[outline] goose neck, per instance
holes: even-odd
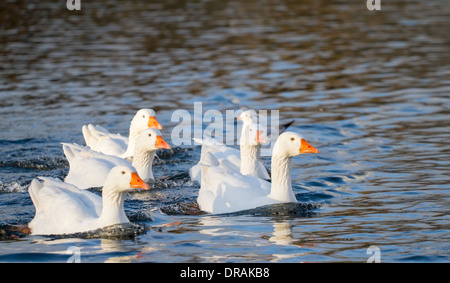
[[[156,152],[156,150],[145,150],[139,147],[136,147],[133,157],[133,159],[132,164],[134,168],[136,168],[138,174],[144,181],[148,181],[150,179],[154,179],[153,175],[152,166],[153,162]]]
[[[272,180],[270,197],[278,201],[283,202],[296,202],[296,199],[292,189],[291,172],[292,162],[292,158],[288,156],[276,154],[272,156],[272,161],[271,178]]]
[[[124,211],[124,202],[126,194],[125,192],[119,192],[114,189],[107,188],[103,187],[102,192],[102,212],[100,218],[102,225],[107,226],[122,223],[128,223],[129,221]]]
[[[258,163],[260,160],[260,152],[261,146],[260,144],[254,145],[241,144],[240,146],[241,168],[241,174],[246,175],[258,176],[257,175],[257,169],[259,164]]]
[[[135,152],[136,142],[137,139],[140,133],[141,132],[137,130],[135,126],[133,126],[133,122],[132,120],[129,130],[128,144],[127,147],[126,152],[125,152],[123,157],[126,157],[133,156],[134,152]]]

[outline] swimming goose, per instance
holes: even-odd
[[[219,161],[213,154],[209,153],[205,157],[200,165],[202,173],[201,180],[201,186],[197,201],[201,210],[211,213],[226,213],[255,208],[260,206],[278,203],[293,202],[297,201],[292,189],[291,176],[292,157],[305,153],[316,153],[319,151],[312,146],[299,134],[292,132],[285,132],[278,137],[274,147],[272,157],[271,168],[272,174],[271,183],[261,179],[228,169],[228,160]]]
[[[250,175],[265,179],[271,179],[264,165],[260,159],[260,153],[261,143],[267,142],[267,138],[263,130],[259,129],[257,124],[251,123],[243,127],[240,139],[240,150],[229,147],[211,138],[201,139],[194,138],[195,142],[202,144],[200,162],[192,167],[189,172],[192,180],[197,180],[200,184],[201,180],[201,167],[202,159],[209,153],[213,154],[218,160],[226,159],[229,161],[228,165],[236,171],[240,171],[243,175]]]
[[[292,121],[282,124],[277,127],[272,126],[263,128],[266,134],[267,138],[267,142],[271,147],[275,143],[278,136],[294,123],[294,119]],[[262,119],[261,115],[258,115],[255,110],[249,109],[250,110],[245,110],[235,119],[243,122],[243,129],[247,125],[253,123],[257,123],[261,127],[263,126],[260,119]],[[259,156],[271,156],[272,147],[269,148],[265,147],[260,150]]]
[[[244,125],[241,133],[240,142],[240,161],[241,159],[240,170],[241,174],[248,175],[264,179],[270,179],[268,172],[261,160],[261,143],[267,143],[268,141],[267,137],[265,134],[264,130],[258,128],[258,125],[254,123],[249,123],[251,124]]]
[[[86,145],[95,151],[110,155],[118,156],[124,158],[132,157],[134,152],[134,147],[139,133],[144,129],[148,128],[163,129],[156,119],[156,114],[154,110],[150,109],[140,109],[135,115],[130,123],[129,134],[128,138],[118,134],[112,134],[107,130],[99,125],[95,126],[91,124],[81,126]]]
[[[102,186],[110,170],[117,165],[132,166],[136,169],[137,173],[146,181],[153,179],[152,163],[157,149],[161,148],[166,149],[171,149],[170,145],[163,139],[159,130],[147,128],[140,133],[136,141],[132,162],[122,158],[115,156],[108,155],[97,152],[85,147],[75,144],[62,143],[64,152],[70,166],[68,175],[66,176],[65,181],[74,185],[81,189],[85,189],[93,187],[98,187]]]
[[[82,232],[93,230],[115,224],[128,223],[129,221],[124,211],[124,202],[126,193],[135,188],[140,188],[148,191],[149,186],[142,180],[132,167],[126,166],[117,166],[110,171],[104,184],[101,197],[86,190],[82,190],[70,184],[58,180],[60,179],[39,177],[41,181],[34,179],[31,183],[29,189],[29,193],[36,210],[35,216],[29,224],[32,234],[48,235],[51,234],[62,234]]]

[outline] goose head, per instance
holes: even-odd
[[[117,166],[112,168],[109,173],[103,190],[109,190],[116,193],[125,193],[134,189],[135,188],[140,188],[145,190],[149,190],[149,186],[140,178],[135,169],[129,166]]]
[[[245,124],[249,124],[257,121],[257,115],[255,111],[253,110],[246,110],[242,112],[236,119],[241,121]]]
[[[147,128],[142,131],[141,132],[138,137],[136,141],[136,150],[143,151],[143,152],[154,151],[158,149],[171,149],[171,147],[163,138],[160,131],[156,129]]]
[[[154,110],[150,109],[140,109],[135,115],[132,120],[131,122],[131,126],[130,127],[137,132],[142,130],[148,128],[162,129],[162,127],[156,119],[156,114]]]
[[[274,155],[280,155],[290,157],[296,156],[300,154],[309,153],[319,153],[318,149],[309,144],[301,135],[293,132],[283,132],[278,138],[275,144],[273,152]]]

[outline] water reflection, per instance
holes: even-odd
[[[295,219],[266,218],[264,222],[271,223],[263,230],[252,231],[252,218],[244,217],[235,218],[216,216],[205,216],[200,219],[199,223],[201,228],[198,232],[210,236],[207,241],[213,241],[227,246],[229,241],[234,242],[234,245],[240,246],[244,249],[249,245],[265,251],[261,255],[263,260],[273,262],[301,262],[303,257],[315,253],[313,239],[310,239],[313,235],[306,235],[294,231],[297,225],[302,225]],[[213,257],[205,257],[208,261],[227,260],[237,255],[231,251],[225,254],[216,251]],[[284,246],[288,248],[280,249],[276,246]],[[257,225],[253,224],[257,229]]]
[[[268,239],[272,242],[273,242],[278,245],[290,245],[293,243],[292,232],[292,224],[284,222],[279,222],[281,223],[274,223],[273,226],[274,230],[271,237]]]

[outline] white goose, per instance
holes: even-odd
[[[116,156],[106,155],[76,144],[71,144],[63,143],[63,150],[69,163],[69,172],[64,181],[70,183],[81,189],[85,189],[93,187],[99,187],[103,185],[110,170],[117,165],[133,166],[141,177],[146,181],[153,179],[152,163],[157,149],[161,148],[166,149],[171,149],[170,145],[163,139],[159,130],[147,128],[140,133],[136,140],[132,163],[125,159]]]
[[[192,167],[189,172],[192,180],[197,180],[200,184],[201,180],[201,164],[203,159],[210,153],[212,154],[220,161],[225,159],[229,161],[228,164],[233,170],[238,171],[245,175],[249,175],[265,179],[271,179],[265,167],[260,158],[261,143],[267,142],[267,138],[263,130],[258,129],[258,124],[250,123],[243,126],[240,139],[240,150],[229,147],[211,138],[207,138],[202,140],[194,138],[195,142],[202,144],[200,162]]]
[[[201,210],[211,213],[226,213],[255,208],[260,206],[278,203],[293,202],[297,201],[292,189],[291,178],[291,173],[292,157],[296,156],[303,153],[316,153],[319,151],[309,144],[301,135],[291,132],[285,132],[279,136],[274,146],[272,157],[272,174],[271,183],[256,177],[241,174],[232,170],[228,170],[228,160],[223,160],[220,162],[210,153],[203,159],[202,168],[201,186],[197,201]]]
[[[32,234],[41,234],[41,235],[74,233],[92,230],[115,224],[128,223],[129,221],[124,211],[124,202],[126,193],[134,188],[140,188],[148,191],[149,187],[135,172],[133,168],[128,166],[117,166],[112,169],[108,175],[102,190],[102,197],[88,191],[79,189],[72,185],[63,182],[58,179],[39,177],[44,182],[34,179],[31,183],[29,189],[29,193],[36,210],[35,216],[29,224]]]
[[[255,123],[250,123],[248,124],[244,123],[241,134],[240,143],[240,172],[244,175],[248,175],[264,179],[271,179],[261,159],[261,143],[267,143],[268,139],[263,129],[259,129],[259,126]]]
[[[126,158],[133,156],[135,143],[138,136],[141,131],[147,128],[163,129],[162,127],[155,118],[156,114],[154,110],[150,109],[140,109],[135,115],[130,123],[129,134],[128,138],[118,134],[112,134],[107,130],[99,125],[95,126],[91,124],[81,126],[86,145],[95,151],[106,154]]]
[[[275,126],[265,128],[264,131],[266,133],[267,141],[266,143],[271,143],[269,144],[275,143],[277,138],[278,138],[279,134],[283,133],[286,129],[294,123],[294,119],[292,121],[282,124],[277,127],[273,127]],[[257,122],[261,116],[257,114],[255,110],[250,109],[248,110],[244,110],[237,119],[243,122],[243,129],[247,125],[254,123],[258,123],[259,126],[261,124]],[[265,148],[262,150],[260,150],[259,156],[271,156],[271,148]]]

